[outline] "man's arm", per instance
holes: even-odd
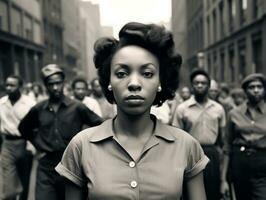
[[[179,105],[176,109],[174,115],[173,123],[172,124],[177,127],[184,130],[183,115],[183,108]]]
[[[21,121],[18,127],[19,132],[20,130],[21,135],[23,138],[32,142],[32,141],[34,137],[34,131],[38,126],[38,115],[36,107],[33,107]]]
[[[97,115],[97,114],[92,111],[86,106],[84,104],[80,104],[78,108],[79,108],[79,110],[83,123],[89,126],[95,126],[100,125],[103,121],[103,119]]]
[[[218,133],[218,137],[217,137],[216,142],[217,148],[218,146],[220,150],[222,148],[224,144],[223,144],[225,136],[226,119],[226,116],[225,111],[223,107],[220,108],[222,108],[221,113],[219,119]]]
[[[227,176],[228,168],[230,160],[231,147],[234,137],[234,131],[235,133],[234,125],[231,119],[231,115],[229,112],[228,119],[228,120],[225,133],[224,135],[224,139],[223,152],[224,152],[222,161],[221,165],[221,186],[220,190],[222,194],[224,194],[228,193],[229,190],[229,186],[227,182]]]

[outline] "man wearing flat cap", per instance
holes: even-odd
[[[19,130],[24,138],[32,142],[38,151],[44,153],[44,155],[39,161],[39,165],[37,170],[36,195],[36,200],[60,200],[65,199],[64,194],[64,184],[62,178],[56,172],[54,169],[56,165],[60,162],[62,155],[66,147],[72,138],[76,134],[82,129],[83,125],[93,126],[98,125],[102,122],[102,119],[80,102],[70,99],[63,94],[63,91],[65,75],[62,69],[57,64],[50,64],[41,69],[41,73],[44,84],[48,92],[49,98],[39,103],[31,109],[27,115],[22,120],[19,126]]]
[[[224,191],[228,190],[228,185],[226,181],[226,177],[230,159],[231,176],[237,200],[266,200],[266,107],[265,100],[266,78],[263,74],[256,73],[247,76],[242,82],[242,87],[247,97],[247,101],[236,108],[230,111],[228,118],[227,133],[226,132],[224,151],[225,154],[224,159],[224,163],[222,176],[223,188]]]

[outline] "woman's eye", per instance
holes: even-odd
[[[123,78],[128,74],[126,72],[120,71],[118,72],[116,72],[116,76],[119,78]]]
[[[143,72],[143,76],[147,78],[151,78],[153,75],[153,73],[151,72]]]

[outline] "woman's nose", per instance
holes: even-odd
[[[128,88],[130,91],[141,90],[141,85],[139,79],[137,75],[133,74],[130,78],[128,85]]]

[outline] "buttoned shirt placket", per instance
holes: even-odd
[[[208,109],[212,107],[214,105],[208,102],[206,105],[203,106],[196,102],[195,103],[190,105],[189,107],[191,107],[195,106],[199,108],[201,113],[199,115],[197,120],[196,121],[197,124],[199,121],[200,120],[202,120],[202,125],[203,123],[202,130],[197,130],[196,129],[197,133],[197,134],[193,134],[191,135],[196,135],[199,133],[203,133],[206,132],[206,127],[208,123],[207,121],[206,123],[206,117],[203,116],[205,115],[209,115],[208,113]],[[193,124],[191,130],[187,130],[188,132],[193,133],[195,130],[194,130],[193,130],[195,126],[195,124]]]
[[[49,111],[53,114],[54,118],[54,130],[55,138],[54,143],[55,141],[56,146],[60,145],[60,139],[62,142],[62,138],[61,135],[59,131],[59,125],[58,112],[59,114],[61,107],[60,109],[61,105],[60,105],[58,110],[56,113],[54,110],[50,105],[49,107]]]
[[[135,161],[126,150],[119,142],[114,136],[113,139],[122,150],[127,156],[128,167],[133,171],[133,175],[131,180],[129,180],[129,184],[133,191],[134,189],[136,196],[136,200],[138,200],[142,199],[140,195],[141,180],[139,176],[139,169],[138,167],[139,165],[140,167],[142,158],[144,158],[145,154],[152,148],[159,144],[159,142],[155,135],[152,135],[152,136],[148,141],[144,147],[141,153],[139,158]]]

